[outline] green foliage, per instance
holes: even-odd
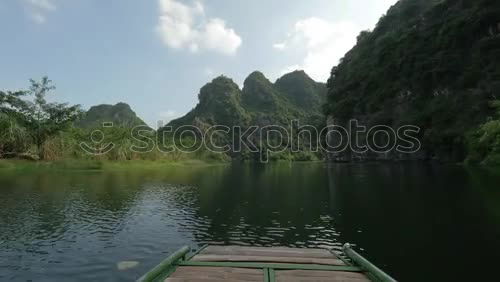
[[[47,102],[46,97],[54,87],[48,78],[44,77],[41,81],[30,80],[31,86],[29,91],[7,92],[0,92],[0,158],[21,158],[51,160],[61,160],[70,158],[87,159],[129,160],[134,158],[138,158],[137,153],[132,152],[131,148],[136,140],[131,137],[131,128],[125,127],[104,128],[104,144],[114,143],[116,147],[106,156],[90,155],[81,149],[80,143],[92,144],[90,137],[95,128],[77,128],[71,127],[82,113],[78,105],[72,106],[65,104]],[[86,121],[93,117],[98,116],[105,121],[116,122],[120,125],[145,124],[133,114],[135,123],[130,123],[128,112],[132,112],[128,105],[118,104],[113,109],[113,114],[107,113],[99,115],[99,107],[95,107],[86,117]],[[22,99],[30,94],[34,96],[32,101]],[[142,154],[141,158],[151,157],[150,154]],[[106,120],[106,117],[114,118],[110,120]]]
[[[482,125],[476,130],[468,136],[469,154],[467,160],[468,163],[480,163],[488,165],[500,165],[500,120],[495,120],[486,123]]]
[[[215,79],[201,88],[199,96],[199,103],[193,110],[183,117],[168,123],[175,128],[185,125],[195,125],[203,131],[213,125],[242,126],[242,133],[250,126],[256,126],[261,127],[269,125],[278,125],[288,128],[293,120],[299,120],[301,125],[309,124],[320,128],[324,123],[324,117],[320,110],[326,99],[326,85],[313,81],[304,71],[297,71],[287,74],[280,78],[273,84],[260,72],[255,71],[246,78],[242,91],[230,78],[222,76]],[[243,152],[231,155],[232,158],[240,160],[260,160],[260,154],[251,154],[243,148]],[[274,154],[271,159],[279,159],[290,160],[295,158],[288,148],[284,153]],[[216,140],[219,145],[228,143],[228,140]],[[312,154],[314,159],[322,156]],[[258,144],[258,138],[254,138],[254,143]],[[303,159],[309,157],[299,157]],[[223,155],[224,159],[228,157]]]
[[[92,161],[145,159],[156,160],[160,159],[171,160],[184,158],[179,153],[164,154],[158,151],[154,151],[147,153],[137,153],[132,150],[132,145],[141,145],[137,138],[132,138],[132,127],[138,125],[145,125],[126,104],[120,103],[114,106],[104,105],[93,107],[79,120],[83,115],[78,105],[72,106],[65,104],[47,102],[46,96],[55,88],[46,76],[40,81],[30,80],[31,86],[29,91],[5,92],[0,92],[0,158],[19,158],[58,161],[75,159]],[[90,137],[96,128],[103,132],[103,140],[98,144],[94,144]],[[96,148],[96,154],[89,154],[81,148],[82,142]],[[98,150],[111,143],[115,144],[111,152],[101,155]],[[113,127],[102,128],[102,122],[114,122]],[[32,100],[24,100],[30,93],[34,96]],[[157,138],[153,130],[149,137],[153,139]],[[81,127],[73,127],[74,123]]]
[[[81,112],[78,105],[74,106],[69,106],[66,104],[52,103],[46,102],[46,95],[55,88],[47,77],[43,77],[41,81],[30,80],[31,86],[29,91],[5,92],[0,92],[0,133],[1,139],[0,150],[3,156],[8,157],[18,156],[22,155],[31,156],[28,152],[31,141],[37,147],[38,157],[43,159],[44,155],[43,150],[44,143],[51,137],[70,126],[72,122],[78,118]],[[33,101],[28,101],[21,99],[29,94],[33,95]]]
[[[30,136],[26,128],[22,127],[15,118],[4,113],[0,113],[0,158],[16,156],[20,154],[24,153],[29,149],[30,145]]]
[[[213,124],[231,126],[248,123],[250,117],[241,104],[241,92],[236,84],[231,79],[221,76],[216,78],[211,82],[202,87],[199,94],[199,104],[190,112],[186,115],[169,123],[170,126],[177,127],[184,125],[195,125],[202,129]]]
[[[326,114],[342,120],[354,118],[361,120],[368,126],[379,123],[397,127],[402,124],[414,124],[422,129],[423,147],[429,157],[436,157],[445,160],[463,160],[466,154],[465,133],[485,122],[492,112],[487,103],[495,98],[500,88],[500,7],[496,1],[484,0],[453,1],[449,0],[401,0],[390,9],[372,32],[362,32],[355,47],[345,55],[340,64],[333,68],[328,84],[328,100],[325,110]]]
[[[283,76],[276,81],[275,86],[282,94],[285,97],[296,107],[310,115],[317,115],[321,106],[325,103],[326,95],[326,85],[323,83],[318,83],[313,80],[303,71],[294,71]]]
[[[129,105],[124,103],[119,103],[115,105],[100,105],[91,107],[83,116],[83,117],[76,122],[76,127],[88,128],[92,128],[101,127],[103,123],[112,122],[114,127],[123,127],[132,128],[136,126],[143,125],[147,124],[137,116],[135,112],[131,109]]]
[[[20,98],[28,94],[24,91],[11,92],[9,91],[6,92],[0,91],[0,158],[16,156],[28,150],[29,146],[30,136],[26,128],[20,124],[20,117],[23,116],[16,110],[19,108],[24,108],[27,104]]]
[[[246,110],[252,112],[264,112],[267,114],[271,114],[281,110],[283,102],[286,103],[270,81],[260,72],[254,72],[248,76],[244,82],[244,86],[242,92],[242,103]]]
[[[175,127],[183,125],[204,125],[209,126],[214,124],[231,126],[266,125],[272,124],[287,125],[294,119],[300,119],[303,124],[322,114],[320,110],[326,96],[326,86],[311,79],[302,70],[285,75],[273,84],[260,72],[254,72],[245,80],[243,90],[239,89],[237,85],[229,78],[222,76],[205,85],[200,91],[198,105],[185,116],[173,121],[169,125]]]
[[[497,111],[497,118],[489,121],[479,126],[480,127],[468,134],[467,139],[468,149],[469,153],[466,162],[469,163],[480,163],[488,165],[500,165],[500,100],[495,100],[490,103],[490,106]]]
[[[18,110],[22,115],[22,121],[25,125],[38,149],[40,159],[44,159],[43,145],[48,139],[63,130],[68,128],[82,113],[79,105],[69,106],[67,104],[59,103],[50,103],[45,100],[50,91],[55,89],[51,81],[46,77],[44,77],[39,81],[30,80],[31,85],[29,93],[34,96],[34,101],[22,103]]]
[[[26,91],[18,91],[14,92],[8,91],[6,92],[0,91],[0,112],[5,114],[9,114],[10,116],[14,116],[19,117],[19,112],[18,114],[17,109],[21,109],[27,107],[26,102],[21,98],[27,95],[29,93]]]

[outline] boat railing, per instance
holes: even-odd
[[[396,280],[380,269],[358,253],[354,250],[353,250],[351,245],[348,243],[343,246],[343,252],[353,263],[353,264],[362,268],[367,271],[371,275],[373,280],[384,282],[395,282]]]

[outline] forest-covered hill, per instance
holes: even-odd
[[[280,78],[273,84],[260,72],[255,71],[247,77],[241,90],[233,80],[224,76],[219,76],[202,87],[198,96],[199,102],[194,109],[184,116],[170,122],[170,126],[191,125],[202,123],[209,125],[246,126],[251,124],[261,126],[273,124],[282,125],[290,125],[291,119],[299,119],[303,122],[316,121],[322,118],[321,108],[326,98],[326,85],[312,80],[304,71],[297,71],[287,74]]]
[[[146,125],[146,123],[138,117],[128,104],[124,103],[118,103],[115,105],[110,105],[104,104],[91,107],[90,109],[83,114],[82,118],[77,121],[76,126],[84,128],[95,128],[102,127],[102,124],[110,122],[113,123],[113,126],[120,127],[132,128],[139,125]]]
[[[421,128],[420,137],[423,143],[421,154],[414,154],[405,158],[438,159],[444,161],[461,161],[467,158],[472,161],[481,162],[500,148],[500,125],[489,125],[488,132],[483,129],[484,123],[496,120],[495,105],[500,96],[500,3],[495,0],[400,0],[380,20],[373,31],[364,31],[359,35],[356,46],[346,54],[339,65],[333,68],[328,84],[328,102],[325,110],[331,121],[340,124],[345,124],[348,119],[354,118],[367,125],[383,124],[395,127],[405,124],[417,125]],[[388,154],[384,158],[398,158],[397,154]],[[380,157],[367,155],[358,156],[362,158]]]
[[[213,125],[222,125],[230,127],[239,126],[244,129],[250,126],[263,127],[269,125],[277,125],[290,128],[292,120],[298,120],[300,125],[310,124],[319,127],[323,125],[325,120],[321,110],[326,100],[326,84],[313,81],[304,71],[296,71],[286,74],[273,83],[268,80],[261,72],[256,71],[250,74],[244,82],[243,89],[239,89],[238,85],[230,78],[223,76],[218,77],[202,87],[198,96],[199,102],[194,109],[181,118],[172,121],[167,125],[175,128],[185,125],[195,125],[203,131]],[[308,151],[301,154],[295,154],[291,156],[287,153],[276,158],[283,158],[314,159]],[[233,154],[233,157],[246,159],[257,157],[243,154]]]

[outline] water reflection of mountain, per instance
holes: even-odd
[[[336,240],[337,234],[333,228],[332,219],[328,211],[328,197],[325,197],[326,172],[321,163],[313,164],[305,164],[259,165],[255,164],[235,165],[227,168],[224,172],[213,178],[208,178],[201,184],[199,194],[199,209],[196,216],[208,218],[210,222],[208,230],[196,239],[206,241],[206,234],[210,235],[208,239],[212,242],[224,244],[253,245],[261,245],[266,246],[275,245],[304,247],[309,246],[340,246]]]

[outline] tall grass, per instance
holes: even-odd
[[[27,130],[18,123],[15,118],[3,113],[0,113],[0,158],[13,157],[29,153],[31,145],[32,145],[31,138]]]

